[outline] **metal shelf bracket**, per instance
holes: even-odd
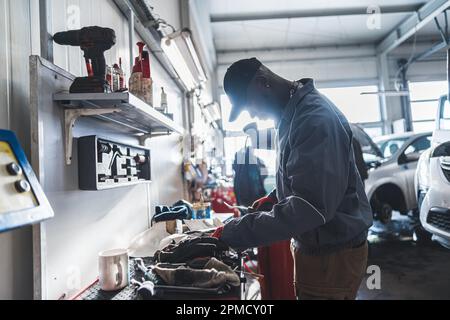
[[[99,115],[108,114],[122,111],[118,108],[93,109],[86,109],[65,109],[64,117],[65,143],[65,151],[66,165],[71,165],[72,160],[73,142],[73,129],[78,118],[82,116],[95,116]]]
[[[159,132],[151,132],[147,134],[142,134],[144,135],[139,136],[139,144],[143,146],[145,146],[147,139],[150,139],[155,137],[166,136],[171,134],[171,132],[169,131],[163,131]]]

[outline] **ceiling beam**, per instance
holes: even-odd
[[[380,55],[385,55],[400,45],[405,41],[412,36],[436,17],[450,7],[450,0],[431,0],[424,5],[396,28],[392,31],[389,34],[377,47],[377,53]]]
[[[353,56],[326,57],[312,58],[289,58],[283,57],[268,59],[260,59],[262,63],[266,64],[281,63],[279,62],[286,63],[293,62],[300,63],[317,62],[350,61],[373,60],[377,57],[374,55],[355,55],[357,56],[351,55]],[[231,64],[228,62],[218,62],[218,66],[228,66]]]
[[[215,23],[222,22],[251,21],[254,20],[288,19],[293,18],[304,18],[327,17],[342,16],[365,15],[372,13],[367,7],[359,7],[355,8],[328,8],[304,10],[275,12],[250,13],[216,14],[211,14],[211,22]],[[380,7],[380,14],[397,13],[411,13],[417,11],[422,5],[415,4],[413,5],[386,6]]]
[[[279,52],[284,53],[292,51],[313,50],[328,50],[351,49],[364,49],[373,48],[374,54],[376,56],[376,45],[372,42],[368,42],[364,43],[360,42],[360,43],[347,44],[325,45],[308,46],[276,47],[261,47],[251,48],[229,49],[217,49],[216,51],[218,55],[231,54],[244,54],[248,55],[251,54],[255,55],[263,53],[275,52]],[[436,44],[435,38],[431,37],[421,37],[416,39],[416,47],[420,46],[424,46],[428,47]],[[405,41],[405,44],[409,44],[413,45],[409,41]]]
[[[261,53],[281,51],[285,52],[289,51],[306,50],[329,49],[354,48],[364,48],[371,47],[375,48],[373,42],[368,43],[360,43],[341,45],[343,44],[329,45],[305,46],[296,46],[288,47],[290,46],[276,47],[264,47],[237,49],[216,49],[217,54],[226,54],[235,53],[242,54],[253,53],[253,54],[257,53]]]

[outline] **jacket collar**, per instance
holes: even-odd
[[[280,120],[277,125],[277,129],[279,130],[283,123],[290,123],[292,119],[296,107],[301,101],[305,96],[315,89],[314,80],[310,78],[307,78],[299,80],[303,86],[298,88],[296,92],[285,107],[283,111],[282,116]]]

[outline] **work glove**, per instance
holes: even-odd
[[[152,219],[154,222],[158,222],[174,220],[183,220],[188,218],[189,217],[189,213],[188,209],[184,206],[176,206],[172,207],[164,206],[156,206],[155,209],[155,214]]]
[[[212,237],[218,239],[220,239],[223,232],[224,227],[222,226],[220,227],[219,227],[215,230],[211,236]]]
[[[220,255],[224,251],[228,250],[228,246],[227,246],[216,238],[210,237],[200,237],[197,238],[185,240],[176,245],[169,245],[162,250],[155,253],[155,257],[158,262],[171,263],[183,263],[199,257],[212,257]]]
[[[255,201],[249,209],[248,212],[251,213],[263,211],[268,212],[266,211],[271,211],[273,207],[277,202],[278,204],[278,200],[276,197],[268,195],[268,196],[263,197]]]

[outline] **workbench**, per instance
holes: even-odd
[[[101,290],[98,278],[93,283],[88,286],[75,295],[71,300],[140,300],[136,292],[135,287],[131,284],[119,291],[108,292]],[[212,295],[208,294],[204,295],[191,293],[187,294],[178,293],[174,294],[165,294],[163,299],[168,300],[243,300],[245,289],[246,291],[246,278],[241,271],[241,286],[239,287],[231,287],[229,292],[219,295]],[[130,280],[133,279],[140,281],[143,275],[140,271],[135,271],[134,266],[134,258],[129,259]],[[154,264],[153,258],[143,258],[145,265],[150,265]],[[242,271],[242,262],[241,264],[241,269]]]

